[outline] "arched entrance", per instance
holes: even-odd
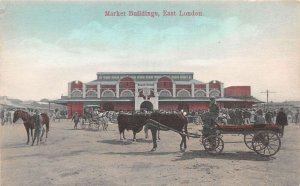
[[[149,101],[145,101],[143,102],[142,102],[140,106],[140,110],[153,111],[153,104]]]
[[[111,103],[104,103],[102,107],[104,109],[102,110],[109,111],[113,111],[114,109],[114,105]]]

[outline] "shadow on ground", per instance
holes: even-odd
[[[40,153],[36,153],[34,154],[30,154],[26,155],[22,154],[22,155],[11,156],[4,159],[5,160],[9,160],[22,159],[27,158],[38,157],[42,157],[45,155]]]
[[[23,143],[9,144],[2,146],[2,148],[10,149],[13,148],[19,148],[30,147],[31,143],[30,142],[27,146],[26,142]]]
[[[173,152],[175,151],[169,152],[159,152],[155,151],[157,152],[148,151],[145,151],[141,152],[110,152],[104,153],[102,154],[113,155],[135,155],[133,156],[137,155],[136,156],[140,155],[147,156],[165,155],[173,154],[177,154],[179,152]]]
[[[116,140],[118,139],[110,140],[99,140],[96,142],[101,143],[105,143],[113,145],[127,145],[131,144],[146,143],[152,143],[152,140],[147,140],[140,138],[142,139],[138,139],[134,142],[132,139],[128,140],[118,140],[120,139]]]
[[[204,150],[194,150],[190,151],[189,151],[177,156],[177,159],[171,161],[180,161],[193,159],[198,158],[220,159],[229,160],[240,160],[259,161],[268,161],[274,159],[274,157],[266,158],[259,155],[253,152],[228,152],[215,155],[214,154],[210,154]]]
[[[79,128],[76,129],[72,128],[64,128],[63,130],[79,131],[87,131],[94,132],[98,132],[103,131],[98,129],[92,128],[87,128],[83,129]]]

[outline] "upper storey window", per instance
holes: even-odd
[[[106,80],[111,80],[111,76],[103,76],[103,79]]]

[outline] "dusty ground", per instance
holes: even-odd
[[[138,142],[132,142],[132,140],[120,141],[116,124],[109,125],[108,131],[74,130],[71,121],[64,121],[60,123],[51,123],[48,141],[38,146],[25,145],[26,139],[25,129],[21,123],[14,126],[1,126],[1,185],[5,186],[24,185],[141,185],[267,185],[300,185],[300,160],[299,156],[300,150],[300,126],[290,125],[286,128],[285,135],[282,141],[282,148],[274,158],[268,159],[263,158],[252,152],[243,144],[225,144],[224,153],[217,156],[208,155],[200,144],[198,139],[189,139],[188,144],[188,151],[184,153],[179,151],[180,136],[172,132],[161,132],[161,140],[158,144],[158,150],[154,152],[148,152],[152,147],[151,140],[145,140],[143,132],[138,134]],[[224,135],[224,141],[242,141],[242,136]],[[189,131],[197,131],[199,126],[191,125]],[[126,136],[131,139],[132,133],[127,131]]]

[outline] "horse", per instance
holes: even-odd
[[[153,147],[151,151],[155,151],[157,147],[157,138],[156,140],[157,135],[157,131],[161,130],[164,131],[169,130],[173,130],[181,133],[179,133],[182,138],[180,145],[180,150],[184,152],[187,148],[186,139],[188,132],[187,128],[188,122],[187,118],[181,113],[177,113],[167,114],[155,112],[150,115],[150,119],[145,122],[144,125],[147,125],[148,129],[150,129],[152,134]],[[160,126],[159,124],[162,124],[170,128],[168,129]]]
[[[27,144],[28,144],[30,140],[29,137],[29,132],[31,131],[31,137],[33,142],[33,136],[34,122],[33,118],[30,114],[25,111],[21,110],[18,110],[14,112],[13,121],[14,124],[18,119],[22,119],[23,123],[27,133]],[[46,125],[46,141],[48,137],[49,127],[49,118],[47,114],[45,113],[41,113],[42,121],[42,125]],[[42,141],[42,137],[43,137],[45,131],[43,129],[40,141]],[[30,128],[30,131],[29,130]]]

